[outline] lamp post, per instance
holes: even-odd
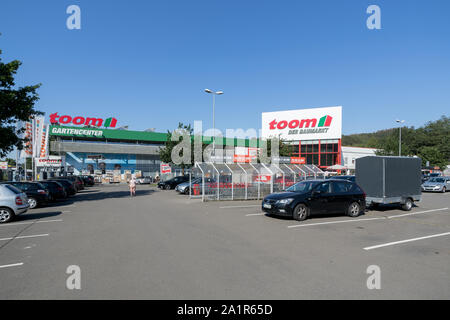
[[[205,92],[213,95],[213,153],[215,156],[215,96],[217,95],[221,95],[225,92],[221,91],[213,91],[209,89],[204,89]]]
[[[401,155],[401,125],[406,121],[404,120],[398,120],[397,118],[396,122],[400,124],[399,131],[399,158]]]

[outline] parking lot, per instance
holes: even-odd
[[[450,299],[450,194],[423,194],[423,199],[412,211],[406,212],[393,207],[370,211],[357,218],[342,216],[316,217],[300,222],[291,219],[268,217],[261,212],[260,201],[237,201],[203,202],[169,191],[162,191],[150,186],[138,186],[136,198],[130,198],[126,184],[89,187],[67,201],[53,204],[48,207],[31,210],[12,223],[0,225],[0,299],[271,299],[368,299]],[[66,287],[67,269],[71,265],[79,266],[81,273],[81,290],[70,290]],[[381,289],[369,290],[366,284],[368,276],[367,267],[377,265],[381,271]]]

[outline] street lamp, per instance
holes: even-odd
[[[205,92],[213,95],[213,152],[215,156],[215,96],[217,95],[221,95],[225,92],[221,91],[216,91],[216,92],[209,89],[204,89]]]
[[[399,131],[399,158],[401,155],[401,124],[402,124],[406,121],[404,120],[398,120],[397,118],[396,122],[400,124]]]

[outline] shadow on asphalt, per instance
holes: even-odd
[[[56,217],[62,214],[62,211],[46,212],[33,213],[32,211],[29,211],[25,213],[16,217],[15,222],[25,221],[41,219],[46,218]]]

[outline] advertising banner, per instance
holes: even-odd
[[[7,170],[8,168],[8,162],[6,161],[1,161],[0,164],[0,170]]]
[[[342,133],[342,106],[332,107],[294,110],[262,113],[262,138],[267,139],[273,137],[279,137],[283,140],[288,141],[300,141],[326,139],[341,139]]]
[[[65,157],[61,156],[48,156],[50,157],[42,158],[37,158],[35,159],[35,163],[37,167],[58,167],[65,166]]]
[[[44,116],[38,116],[33,119],[34,126],[33,145],[33,155],[35,158],[39,158],[41,149],[42,137],[42,136],[44,129],[44,123],[45,119]]]
[[[43,131],[41,137],[40,152],[39,157],[42,158],[46,158],[48,155],[48,147],[49,131],[49,127],[48,125],[43,127]]]
[[[33,155],[33,123],[34,122],[31,121],[27,122],[22,122],[20,126],[25,128],[25,132],[22,134],[21,138],[27,139],[27,142],[25,142],[24,147],[20,154],[20,158],[25,158],[34,156]]]
[[[171,168],[169,164],[165,164],[161,163],[160,168],[161,175],[162,174],[168,174],[172,173],[172,172]]]

